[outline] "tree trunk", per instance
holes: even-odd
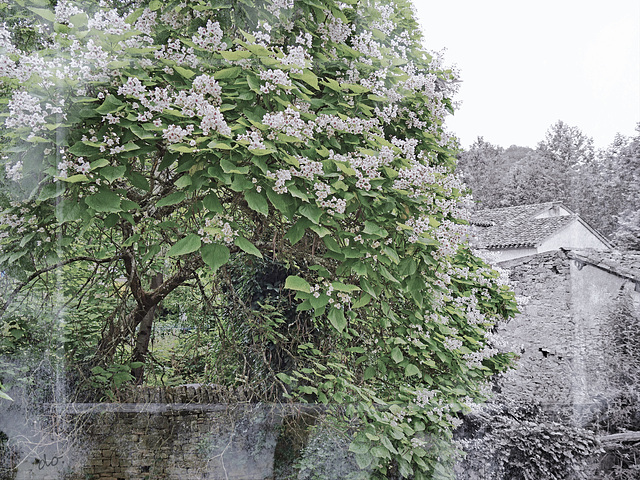
[[[150,308],[140,323],[136,339],[136,342],[132,356],[132,362],[145,362],[151,336],[155,313],[157,305]],[[132,369],[132,374],[135,379],[135,383],[138,385],[142,384],[144,377],[144,364],[142,366]],[[162,285],[163,281],[163,277],[162,273],[157,273],[152,279],[150,287],[152,291]]]

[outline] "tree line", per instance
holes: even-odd
[[[559,120],[549,128],[543,140],[534,148],[513,145],[507,148],[491,144],[480,137],[466,150],[459,154],[458,168],[473,193],[477,209],[494,208],[553,201],[561,201],[614,243],[618,248],[640,250],[640,123],[634,136],[617,135],[606,149],[594,149],[593,140],[576,128]]]

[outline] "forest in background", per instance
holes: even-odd
[[[558,121],[549,128],[543,140],[534,148],[513,145],[507,148],[491,144],[480,136],[472,146],[458,155],[458,170],[472,191],[477,210],[554,201],[561,201],[614,243],[620,249],[640,250],[640,123],[636,128],[636,135],[629,137],[617,134],[609,146],[600,150],[594,147],[592,138],[585,135],[577,128]]]

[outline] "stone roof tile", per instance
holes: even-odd
[[[574,214],[542,218],[534,218],[540,213],[554,206],[560,205],[558,201],[545,203],[507,207],[480,211],[474,213],[471,222],[475,227],[476,238],[478,239],[477,246],[481,248],[504,248],[535,247],[555,232],[572,222],[578,217]]]

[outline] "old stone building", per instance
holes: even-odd
[[[561,248],[578,249],[610,250],[611,246],[605,238],[591,227],[580,217],[559,202],[549,202],[540,204],[524,205],[485,210],[475,212],[472,219],[473,235],[471,242],[476,248],[488,250],[499,262],[554,250]]]
[[[625,252],[561,249],[514,259],[500,263],[500,267],[507,269],[520,305],[520,315],[500,328],[500,335],[510,349],[521,354],[517,370],[507,377],[503,384],[504,394],[516,401],[540,402],[572,418],[577,425],[588,419],[589,412],[596,412],[606,400],[610,380],[616,361],[611,350],[611,329],[612,315],[623,304],[631,317],[629,321],[638,325],[640,332],[640,254]]]

